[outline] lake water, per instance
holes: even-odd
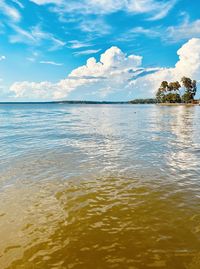
[[[200,269],[200,106],[161,107],[154,105],[76,105],[54,104],[20,104],[4,105],[0,104],[0,268],[47,269],[91,269],[122,268],[139,269],[153,268],[182,269]]]

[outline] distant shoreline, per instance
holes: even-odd
[[[199,106],[200,104],[196,103],[197,104],[193,103],[195,104],[191,103],[157,103],[157,105],[162,106]]]
[[[116,102],[102,101],[104,102],[98,101],[54,101],[38,102],[25,102],[21,101],[23,102],[0,102],[0,104],[130,104],[130,102]]]
[[[76,101],[72,100],[66,101],[52,101],[36,102],[38,101],[33,102],[23,101],[13,102],[15,101],[0,102],[0,105],[6,104],[10,105],[15,104],[38,104],[78,104],[82,105],[86,104],[97,105],[104,105],[109,104],[113,105],[126,104],[133,104],[131,105],[138,104],[154,104],[160,106],[199,106],[200,104],[200,103],[158,103],[154,100],[156,99],[134,99],[136,100],[124,101]]]
[[[32,102],[26,101],[12,101],[0,102],[0,104],[154,104],[156,103],[155,99],[148,98],[150,99],[138,99],[127,101],[94,101],[74,100],[70,100],[50,101],[30,101]]]

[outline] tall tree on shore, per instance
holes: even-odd
[[[181,86],[181,85],[179,82],[179,81],[172,82],[162,81],[162,82],[156,94],[156,98],[158,103],[182,103],[180,102],[188,103],[193,101],[196,94],[197,90],[196,80],[193,80],[187,77],[184,77],[181,79],[182,85],[185,88],[185,91],[181,98],[180,90]]]
[[[157,92],[156,95],[156,99],[158,103],[160,103],[164,102],[165,95],[163,90],[164,89],[160,87]]]
[[[159,103],[165,102],[165,94],[167,93],[168,89],[168,82],[166,81],[162,81],[162,82],[156,94],[156,98]]]
[[[162,81],[160,88],[161,88],[163,92],[167,92],[169,87],[168,82],[166,81]]]
[[[184,89],[185,87],[185,92],[182,97],[183,102],[188,103],[193,101],[196,94],[197,89],[196,80],[191,80],[190,78],[186,77],[182,77],[181,81],[183,85]]]
[[[163,81],[160,86],[156,94],[156,98],[159,103],[163,103],[167,102],[172,103],[179,103],[181,102],[180,93],[179,91],[181,86],[179,82],[178,81],[174,82],[172,82],[168,83],[167,81]]]
[[[179,82],[177,81],[173,82],[170,82],[168,85],[169,92],[170,91],[179,92],[180,95],[180,90],[181,86]]]

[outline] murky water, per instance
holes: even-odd
[[[200,269],[200,263],[200,107],[161,107],[154,105],[79,105],[40,104],[36,105],[0,105],[0,269],[26,268],[43,269],[67,268],[71,269],[116,268],[144,269],[148,268],[187,269]]]

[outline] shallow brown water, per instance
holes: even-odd
[[[173,183],[162,188],[149,182],[141,184],[138,179],[122,178],[99,178],[97,179],[62,182],[47,182],[38,187],[33,185],[31,190],[20,186],[16,189],[11,187],[7,189],[2,197],[3,200],[5,195],[10,197],[9,201],[1,200],[0,253],[0,262],[1,268],[170,268],[196,268],[200,267],[200,251],[199,246],[200,220],[198,199],[192,198],[190,191],[177,190]]]
[[[15,114],[1,116],[0,144],[3,150],[1,154],[0,187],[0,269],[24,268],[45,269],[53,268],[62,269],[125,268],[140,269],[153,268],[176,269],[200,269],[200,176],[199,159],[200,155],[199,108],[159,108],[154,106],[144,107],[131,106],[125,107],[95,107],[87,106],[80,109],[75,106],[56,108],[37,108],[11,109],[9,114],[15,109]]]

